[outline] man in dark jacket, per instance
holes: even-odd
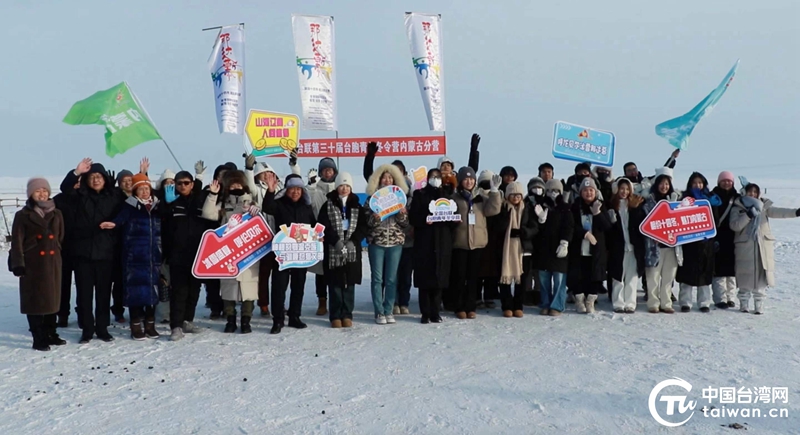
[[[61,300],[58,318],[57,326],[61,328],[67,327],[70,312],[71,292],[73,281],[74,262],[71,247],[72,243],[71,238],[74,234],[75,202],[70,200],[69,194],[65,193],[59,193],[53,199],[57,209],[61,211],[64,221],[64,239],[62,245],[62,268],[61,291]],[[80,177],[78,177],[78,182],[75,183],[74,188],[77,192],[80,186]],[[76,303],[76,315],[79,316],[80,312]],[[81,325],[80,317],[78,317],[78,325]]]
[[[124,282],[123,278],[121,253],[122,241],[121,231],[116,231],[118,239],[115,248],[115,252],[112,275],[112,298],[111,311],[116,322],[121,323],[125,322],[124,314],[125,310],[123,303],[124,293]],[[114,190],[116,196],[118,196],[120,203],[124,203],[132,194],[133,178],[133,173],[126,169],[124,169],[114,176],[113,171],[109,173],[109,177],[116,180],[117,186]]]
[[[72,254],[74,258],[75,277],[82,330],[81,344],[89,342],[95,334],[103,341],[113,341],[113,337],[109,334],[111,285],[115,246],[117,237],[113,230],[104,230],[99,227],[101,223],[113,220],[122,205],[118,196],[114,194],[113,185],[104,167],[98,163],[92,163],[91,159],[85,159],[80,162],[75,170],[68,173],[61,185],[61,192],[67,195],[67,207],[74,207],[74,219],[72,245]],[[93,297],[96,303],[95,314],[92,313]],[[80,189],[73,188],[80,178]]]
[[[193,323],[200,292],[200,281],[192,275],[192,267],[204,232],[215,224],[201,217],[205,196],[191,174],[186,171],[179,171],[175,177],[176,199],[165,206],[162,236],[163,256],[169,268],[171,290],[170,297],[170,326],[172,333],[171,340],[178,340],[183,337],[183,332],[194,332]],[[187,331],[183,330],[185,324]]]

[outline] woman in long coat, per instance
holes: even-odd
[[[9,270],[19,278],[20,298],[20,312],[27,315],[30,331],[33,337],[33,350],[50,351],[50,345],[63,345],[67,343],[56,334],[56,313],[60,310],[61,287],[61,246],[64,236],[64,224],[62,215],[50,198],[51,190],[49,183],[44,178],[31,178],[27,185],[28,200],[22,209],[16,213],[13,224],[11,246],[9,257]]]
[[[793,209],[773,207],[772,201],[760,198],[760,186],[750,183],[745,188],[745,195],[736,200],[730,221],[730,227],[736,233],[735,238],[736,278],[739,289],[740,312],[749,312],[749,302],[751,293],[754,301],[755,314],[763,314],[763,302],[766,298],[766,288],[775,286],[774,240],[769,223],[769,218],[778,219],[800,217],[800,209]]]
[[[717,308],[726,309],[735,307],[735,293],[737,286],[735,276],[735,256],[734,233],[729,226],[734,203],[739,196],[734,186],[734,175],[728,171],[724,171],[719,174],[717,186],[711,191],[720,198],[721,204],[719,208],[719,215],[716,219],[717,234],[714,240],[715,261],[714,272],[714,279],[712,284],[713,300]]]

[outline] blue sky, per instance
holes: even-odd
[[[483,136],[481,169],[513,164],[520,173],[531,174],[543,160],[555,163],[557,175],[568,176],[575,164],[552,159],[551,148],[554,121],[562,120],[615,132],[617,139],[617,172],[630,159],[650,173],[674,150],[653,132],[655,124],[685,113],[713,89],[739,57],[741,64],[735,82],[711,114],[699,124],[679,162],[680,173],[699,169],[712,179],[724,168],[753,177],[797,177],[796,123],[800,117],[800,38],[796,34],[800,3],[795,0],[677,0],[666,2],[572,0],[556,2],[507,1],[242,1],[38,2],[7,0],[0,5],[7,56],[0,66],[0,126],[4,155],[0,162],[1,176],[59,175],[87,155],[113,169],[136,168],[142,155],[151,158],[153,174],[176,166],[161,142],[149,142],[112,159],[105,156],[102,126],[67,126],[60,121],[74,102],[127,79],[186,169],[202,157],[210,168],[229,159],[241,163],[242,137],[217,133],[210,77],[205,65],[216,33],[200,31],[204,27],[245,21],[247,36],[247,108],[300,113],[300,101],[290,22],[291,13],[334,15],[336,27],[338,113],[341,137],[424,135],[429,133],[404,32],[403,11],[434,12],[443,14],[444,67],[449,154],[459,166],[466,163],[470,134],[477,132]],[[341,159],[343,169],[360,175],[362,159]],[[434,165],[433,158],[408,158],[407,166]],[[326,137],[326,133],[301,131],[301,138]],[[311,159],[300,159],[304,170],[318,163]]]

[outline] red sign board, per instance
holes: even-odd
[[[687,198],[682,201],[674,202],[663,200],[658,203],[648,215],[640,226],[641,233],[660,243],[672,247],[715,237],[716,231],[712,209],[708,200],[695,200],[691,198]]]
[[[192,272],[195,277],[201,279],[226,279],[235,278],[271,251],[271,245],[273,234],[262,215],[254,216],[246,215],[234,215],[228,223],[215,230],[209,230],[204,233],[193,265]]]
[[[377,156],[388,156],[395,157],[408,156],[441,155],[446,154],[446,136],[423,136],[419,137],[394,137],[372,138],[348,138],[326,139],[301,139],[297,147],[298,157],[363,157],[367,151],[367,143],[375,141],[378,146]],[[284,154],[278,154],[274,157],[285,156]]]

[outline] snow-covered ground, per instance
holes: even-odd
[[[757,434],[800,433],[800,343],[796,334],[800,319],[800,272],[797,261],[800,250],[800,220],[774,221],[778,286],[770,291],[765,316],[712,309],[711,314],[648,314],[642,304],[635,315],[612,314],[608,300],[602,296],[597,315],[577,315],[571,308],[560,318],[540,317],[530,308],[523,319],[504,319],[498,309],[481,311],[477,320],[458,320],[449,314],[441,325],[419,325],[419,315],[399,316],[397,325],[375,326],[367,281],[357,288],[355,326],[348,330],[330,330],[327,319],[313,316],[316,305],[312,275],[307,282],[304,306],[305,331],[287,328],[278,336],[269,335],[270,319],[256,318],[252,335],[221,334],[223,323],[209,320],[201,299],[197,323],[208,330],[175,343],[163,339],[133,342],[125,326],[112,326],[115,343],[77,344],[80,334],[72,315],[70,327],[59,331],[69,344],[46,353],[33,351],[24,315],[20,315],[16,279],[8,272],[0,274],[0,433],[179,433],[183,434],[340,433],[352,434],[505,433],[645,433],[711,434],[734,431],[722,426],[737,422]],[[788,409],[788,418],[704,418],[700,390],[707,387],[788,387],[788,404],[754,406],[765,412],[771,407]],[[648,396],[655,385],[674,376],[693,384],[689,399],[699,401],[698,410],[686,425],[672,429],[660,426],[648,411]],[[797,206],[800,199],[795,193],[774,196],[778,205]],[[414,289],[411,312],[419,313]]]

